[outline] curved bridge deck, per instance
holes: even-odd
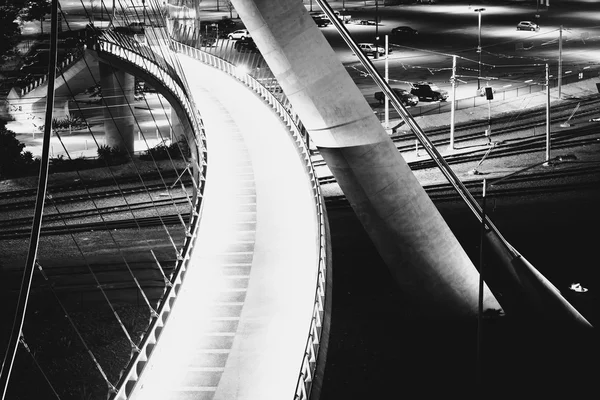
[[[318,275],[320,239],[314,193],[305,165],[288,130],[279,117],[263,100],[234,78],[188,57],[180,56],[195,101],[202,114],[207,137],[208,165],[201,223],[182,289],[150,360],[131,395],[132,399],[228,399],[293,398],[303,362],[313,312]]]

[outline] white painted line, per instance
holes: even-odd
[[[223,367],[188,367],[187,369],[188,371],[203,372],[222,372],[226,369]]]
[[[209,333],[205,333],[202,335],[209,336],[218,336],[231,337],[235,336],[235,332],[207,332]]]
[[[194,351],[199,353],[208,354],[226,354],[230,353],[231,349],[195,349],[191,351]]]
[[[252,266],[252,263],[229,263],[225,264],[221,264],[221,267],[248,267]]]
[[[199,386],[195,387],[185,386],[182,386],[175,388],[175,391],[180,392],[216,392],[217,388],[216,386]]]

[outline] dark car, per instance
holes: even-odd
[[[213,33],[215,37],[226,38],[228,34],[236,30],[236,24],[233,20],[229,19],[221,19],[223,20],[206,21],[201,24],[201,31],[207,33]]]
[[[311,16],[318,27],[324,27],[328,26],[331,22],[330,20],[319,16]]]
[[[404,106],[415,106],[418,104],[419,100],[418,96],[412,94],[406,90],[397,88],[392,88],[392,90],[400,100]],[[379,101],[380,105],[384,102],[385,98],[384,92],[376,92],[374,95],[375,99]]]
[[[412,37],[418,35],[418,31],[408,26],[398,26],[400,27],[393,28],[391,32],[391,35],[397,37],[407,37],[405,38]]]
[[[134,22],[130,23],[126,26],[120,26],[114,27],[114,31],[121,34],[128,35],[133,35],[138,34],[140,35],[145,33],[145,24],[142,22]]]
[[[433,83],[429,82],[418,82],[412,84],[411,94],[418,96],[419,100],[446,101],[448,97],[448,92],[439,88],[438,86]]]
[[[238,52],[258,52],[258,49],[253,39],[251,38],[246,38],[238,40],[235,44],[234,47]]]

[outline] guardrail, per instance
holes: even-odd
[[[121,40],[131,46],[130,40],[124,35],[113,33],[108,34],[99,34],[91,45],[93,50],[109,53],[119,58],[135,65],[146,72],[152,75],[159,81],[174,95],[182,107],[189,119],[191,127],[193,131],[195,142],[201,152],[205,152],[205,141],[204,134],[201,128],[202,124],[197,110],[188,97],[186,86],[176,73],[175,69],[171,66],[161,57],[155,54],[152,50],[141,45],[137,47],[125,47],[121,45]],[[198,160],[199,168],[202,164],[202,160]],[[200,140],[204,139],[204,145]],[[155,58],[160,61],[156,62]]]
[[[184,244],[177,257],[177,264],[171,279],[165,281],[166,291],[149,328],[128,364],[116,386],[108,388],[112,400],[127,400],[153,350],[163,328],[167,322],[188,267],[190,251],[193,247],[197,238],[197,230],[202,212],[202,202],[206,172],[206,140],[198,111],[188,97],[184,82],[178,77],[174,80],[171,74],[175,70],[165,62],[155,62],[151,48],[137,54],[135,47],[124,47],[119,44],[120,37],[116,34],[98,35],[91,44],[94,50],[109,53],[141,68],[161,82],[175,97],[185,112],[189,120],[199,155],[197,180],[194,184],[196,194],[189,227]]]
[[[311,181],[314,195],[318,221],[319,251],[319,262],[313,311],[304,354],[299,373],[294,399],[299,400],[307,400],[310,395],[320,347],[323,329],[326,289],[326,280],[329,261],[327,254],[329,243],[326,226],[326,221],[324,203],[317,177],[312,164],[308,147],[302,132],[298,125],[298,117],[290,112],[290,108],[285,106],[264,86],[251,76],[234,65],[216,56],[174,41],[175,51],[179,52],[225,72],[234,77],[246,85],[268,102],[290,129],[290,133],[295,142],[300,155],[304,161]]]
[[[47,73],[35,79],[34,79],[21,88],[19,92],[21,97],[29,93],[35,89],[40,86],[48,80],[48,73]],[[71,54],[61,61],[57,66],[58,71],[62,71],[76,62],[83,57],[84,51],[79,50],[73,54]]]

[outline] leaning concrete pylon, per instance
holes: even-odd
[[[232,0],[234,6],[303,123],[372,240],[398,283],[413,301],[413,306],[420,316],[468,316],[477,314],[479,277],[476,269],[377,119],[366,101],[309,15],[302,2],[298,0]],[[484,298],[484,308],[501,309],[496,300],[486,286]],[[364,273],[370,273],[366,264]]]

